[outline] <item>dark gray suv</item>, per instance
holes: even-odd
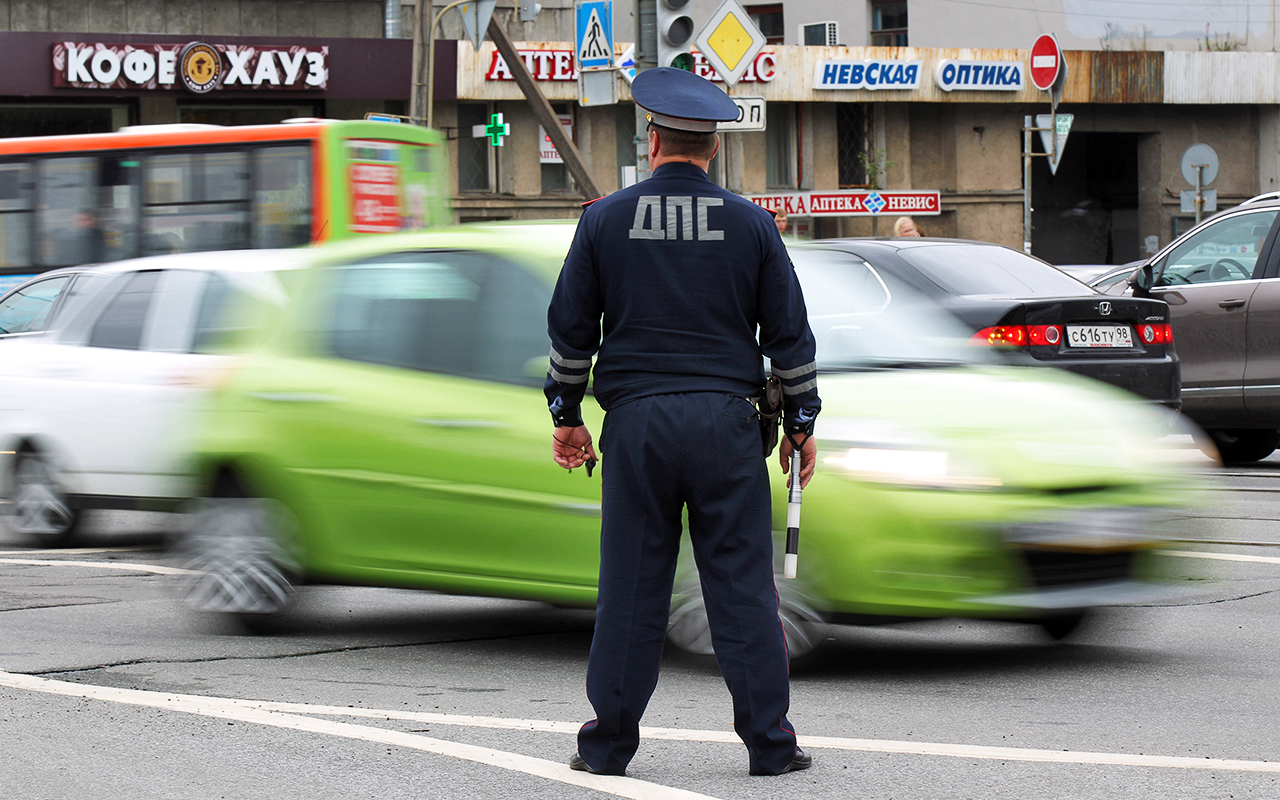
[[[1206,429],[1215,441],[1225,462],[1246,462],[1266,458],[1280,443],[1280,247],[1276,247],[1280,201],[1270,200],[1241,206],[1216,215],[1179,238],[1143,266],[1145,290],[1122,281],[1106,290],[1108,294],[1138,293],[1163,300],[1169,305],[1181,368],[1183,413]]]

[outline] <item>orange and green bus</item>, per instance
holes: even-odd
[[[0,282],[12,285],[21,276],[36,274],[55,267],[111,261],[153,254],[221,249],[289,247],[370,234],[417,229],[449,223],[451,214],[442,134],[422,127],[385,122],[303,119],[272,125],[226,127],[190,124],[135,126],[104,134],[0,139]]]

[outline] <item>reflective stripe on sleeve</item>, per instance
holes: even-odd
[[[589,369],[592,365],[592,359],[565,359],[552,347],[550,351],[550,359],[557,365],[569,369]]]
[[[802,394],[817,387],[817,380],[813,379],[794,386],[783,384],[782,388],[785,395],[795,395]]]
[[[589,378],[589,374],[573,375],[568,375],[560,372],[553,367],[549,367],[549,375],[556,381],[563,384],[575,384],[586,383]]]
[[[816,371],[817,367],[815,361],[810,363],[790,370],[781,369],[771,365],[771,370],[772,374],[782,379],[791,379],[803,376]]]

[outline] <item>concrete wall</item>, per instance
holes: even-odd
[[[1264,192],[1280,190],[1280,106],[1258,106],[1258,165],[1259,191]]]
[[[384,3],[380,0],[168,0],[0,0],[0,31],[27,31],[125,33],[144,33],[198,35],[382,37]]]
[[[519,17],[519,3],[515,0],[499,0],[493,14],[505,27],[512,40],[528,42],[539,41],[572,42],[576,34],[573,0],[539,0],[542,7],[534,22],[522,22]],[[631,22],[632,13],[630,0],[619,0],[615,5],[615,41],[632,41],[634,28]],[[437,39],[460,39],[465,35],[461,16],[456,9],[443,14],[437,33]],[[417,5],[415,1],[402,3],[401,34],[402,38],[412,38]],[[438,14],[453,0],[433,0],[432,14]]]
[[[1179,193],[1194,186],[1185,181],[1181,173],[1181,158],[1187,148],[1196,143],[1207,143],[1218,154],[1220,169],[1212,187],[1217,189],[1219,210],[1234,205],[1260,192],[1260,144],[1258,135],[1262,114],[1252,106],[1230,106],[1202,107],[1165,105],[1156,107],[1142,106],[1093,106],[1077,111],[1072,131],[1134,132],[1144,134],[1139,143],[1140,236],[1144,243],[1149,236],[1155,235],[1160,248],[1172,240],[1172,220],[1176,217],[1189,217],[1179,210]]]
[[[1188,50],[1209,49],[1274,51],[1280,43],[1276,4],[1271,0],[1207,3],[1202,0],[1169,0],[1156,12],[1149,0],[1115,0],[1105,3],[1070,0],[1005,0],[998,4],[982,5],[951,0],[909,0],[908,42],[912,47],[1026,48],[1042,33],[1054,33],[1064,50]],[[786,45],[800,44],[796,34],[801,23],[838,21],[840,43],[857,47],[870,44],[870,4],[865,0],[786,0],[784,7]],[[699,28],[717,8],[721,0],[692,0],[694,23]],[[745,7],[764,0],[742,0]]]

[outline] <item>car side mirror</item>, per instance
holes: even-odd
[[[1154,271],[1152,265],[1148,264],[1134,270],[1127,278],[1128,285],[1132,288],[1134,296],[1139,297],[1149,297],[1151,289],[1154,283]]]

